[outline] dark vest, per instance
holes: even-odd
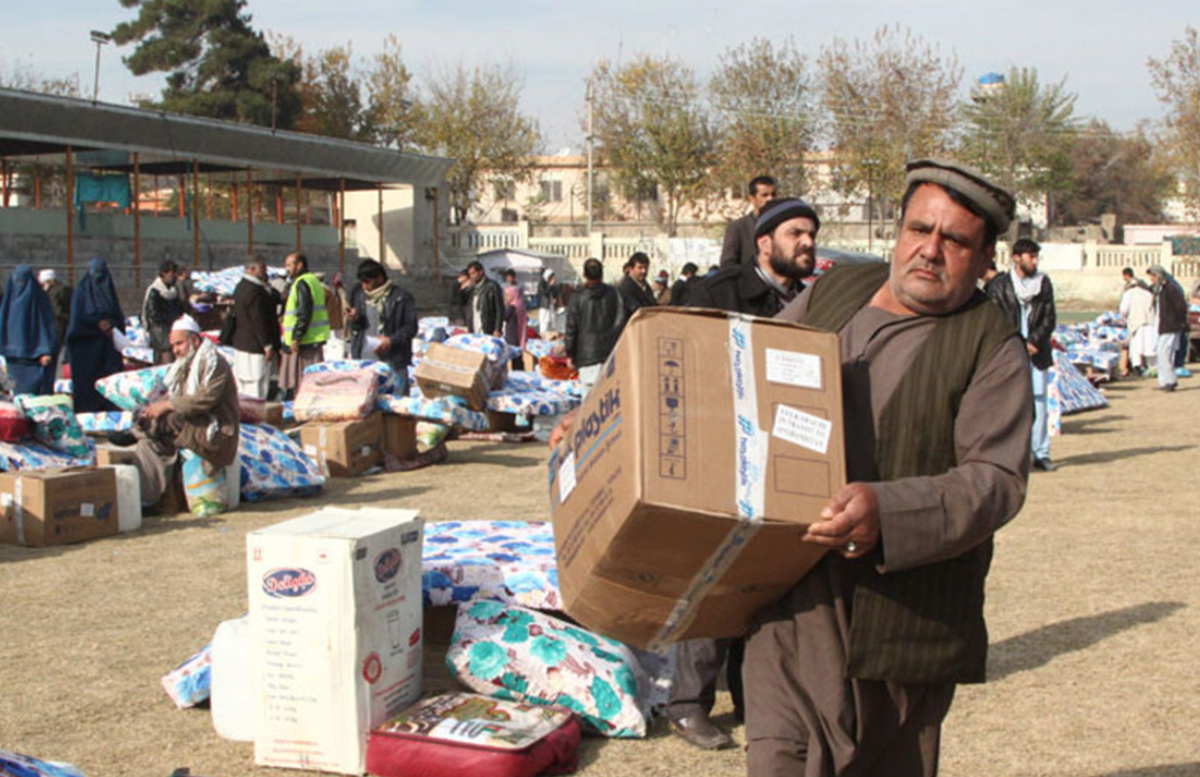
[[[916,683],[963,683],[984,681],[988,637],[983,615],[984,586],[994,547],[991,539],[958,557],[899,572],[880,574],[870,559],[853,562],[858,568],[850,621],[848,675],[855,678]],[[940,319],[918,351],[882,411],[876,431],[875,460],[882,480],[941,475],[955,466],[954,427],[962,397],[976,372],[1015,329],[980,291],[963,308]],[[814,284],[807,313],[801,323],[828,331],[840,331],[888,279],[889,265],[848,265],[825,274]]]

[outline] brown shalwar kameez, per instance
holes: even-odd
[[[136,431],[139,438],[136,452],[141,480],[141,494],[143,505],[153,505],[160,499],[174,471],[178,449],[187,448],[200,457],[215,470],[229,465],[236,459],[239,442],[239,408],[236,381],[228,363],[218,357],[212,376],[199,390],[189,394],[180,394],[171,398],[173,409],[150,422],[147,428],[139,427]],[[217,427],[212,429],[214,419]]]
[[[953,701],[954,684],[920,684],[853,679],[846,676],[855,581],[874,563],[880,573],[896,572],[959,556],[987,539],[1018,510],[1024,498],[1031,416],[1028,356],[1018,337],[1007,338],[975,374],[963,396],[953,433],[958,465],[943,475],[880,482],[874,459],[875,430],[883,408],[938,319],[924,316],[902,317],[870,306],[860,309],[840,332],[849,480],[872,483],[880,502],[880,555],[852,561],[831,552],[786,598],[759,614],[747,640],[744,670],[749,774],[824,777],[828,775],[935,775],[941,722]],[[805,314],[810,294],[804,294],[778,316],[795,322]]]

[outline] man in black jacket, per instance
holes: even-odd
[[[267,399],[272,362],[280,350],[280,327],[276,301],[267,285],[267,269],[262,256],[252,256],[247,264],[243,277],[235,288],[232,314],[234,318],[232,343],[235,353],[233,370],[239,393],[260,399]]]
[[[687,300],[690,289],[694,287],[698,266],[692,262],[686,262],[681,269],[680,276],[671,287],[669,304],[673,306],[682,307],[688,304]]]
[[[775,179],[765,174],[752,179],[748,186],[748,199],[752,211],[729,223],[726,230],[719,262],[721,269],[734,265],[753,263],[758,251],[755,230],[758,218],[765,203],[777,197],[777,185]]]
[[[726,266],[710,278],[698,281],[688,295],[688,305],[694,307],[709,307],[767,317],[774,316],[804,288],[803,279],[811,276],[815,266],[815,240],[819,225],[819,219],[814,209],[802,199],[784,198],[765,203],[755,228],[758,253],[754,262]]]
[[[567,305],[565,341],[565,352],[572,366],[578,369],[586,394],[595,383],[605,362],[615,346],[626,320],[621,296],[615,288],[603,282],[603,265],[598,259],[590,258],[584,264],[583,271],[585,282],[571,297]]]
[[[498,283],[488,278],[482,264],[473,260],[466,269],[472,285],[472,292],[467,313],[469,328],[474,333],[485,334],[499,337],[503,336],[503,326],[505,309],[502,291]]]
[[[729,265],[707,280],[696,281],[688,296],[688,306],[713,308],[762,316],[775,316],[803,287],[802,279],[811,276],[815,265],[815,241],[820,222],[813,208],[800,199],[779,199],[765,204],[755,226],[758,254],[753,262]],[[717,681],[722,665],[728,661],[727,680],[738,719],[744,714],[741,675],[744,641],[740,638],[724,639],[694,639],[679,643],[675,649],[673,673],[667,711],[672,730],[688,742],[703,749],[720,749],[732,745],[730,738],[713,724],[709,718],[715,699]]]
[[[640,307],[650,307],[658,305],[653,291],[646,280],[648,273],[650,261],[648,255],[641,251],[633,253],[628,262],[626,274],[617,287],[624,305],[624,314],[626,319],[630,318]]]
[[[1158,374],[1158,389],[1164,391],[1174,391],[1178,382],[1175,370],[1175,356],[1179,345],[1180,335],[1188,331],[1188,310],[1182,287],[1161,265],[1153,265],[1147,271],[1153,281],[1152,290],[1155,296],[1155,308],[1157,312],[1158,330],[1158,338],[1156,352],[1156,366]]]
[[[415,300],[411,293],[389,279],[383,266],[377,261],[368,259],[361,262],[357,270],[358,285],[352,291],[347,317],[352,334],[351,355],[353,359],[376,359],[387,362],[397,373],[397,393],[403,394],[407,392],[408,372],[412,359],[412,341],[418,330]]]
[[[986,286],[986,293],[1001,309],[1022,335],[1031,358],[1035,416],[1031,438],[1033,469],[1048,472],[1056,469],[1050,458],[1050,447],[1046,385],[1046,370],[1053,365],[1052,338],[1056,324],[1056,312],[1053,288],[1049,278],[1038,270],[1040,246],[1031,239],[1020,239],[1012,245],[1013,267],[1010,272],[996,275]]]

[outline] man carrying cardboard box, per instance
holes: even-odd
[[[728,265],[713,277],[698,282],[689,299],[689,305],[763,316],[774,316],[804,288],[803,279],[811,276],[815,267],[815,241],[820,221],[814,209],[802,199],[783,198],[763,203],[754,231],[759,253],[754,263]],[[727,683],[733,699],[736,719],[745,718],[741,678],[744,642],[741,638],[686,640],[676,645],[668,709],[672,730],[688,742],[703,749],[721,749],[732,744],[730,738],[716,727],[709,718],[715,699],[717,680],[722,664],[727,663]]]
[[[842,356],[848,483],[830,502],[804,539],[834,549],[784,599],[760,612],[747,637],[744,672],[749,775],[935,775],[937,768],[941,723],[949,709],[957,683],[985,680],[987,634],[983,616],[984,585],[992,553],[992,534],[1019,511],[1025,496],[1032,403],[1028,356],[1016,330],[976,287],[1014,213],[1011,195],[957,164],[922,159],[910,164],[899,235],[890,265],[849,265],[822,275],[780,317],[838,333]]]

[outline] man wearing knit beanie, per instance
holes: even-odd
[[[812,274],[815,264],[815,240],[819,225],[817,214],[808,203],[795,198],[771,200],[763,205],[755,225],[757,254],[753,262],[726,266],[711,278],[700,281],[688,293],[687,306],[716,308],[733,312],[764,316],[774,316],[804,287],[803,280]],[[729,736],[714,725],[709,717],[714,703],[717,681],[722,665],[728,662],[727,678],[735,708],[735,718],[742,719],[743,701],[741,678],[743,639],[727,639],[694,639],[680,643],[676,648],[668,710],[672,730],[688,742],[703,749],[722,749],[732,744]]]
[[[723,267],[715,276],[699,282],[694,291],[689,293],[688,306],[709,307],[762,316],[774,316],[804,288],[803,279],[812,275],[815,266],[816,236],[820,223],[815,210],[806,201],[796,198],[782,198],[769,201],[763,205],[755,225],[755,238],[758,252],[753,263]]]

